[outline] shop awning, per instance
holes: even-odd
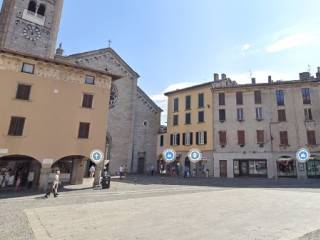
[[[294,160],[290,157],[282,157],[277,160],[278,161],[289,161]]]

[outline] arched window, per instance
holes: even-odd
[[[38,9],[37,14],[43,16],[45,15],[46,8],[44,4],[40,4],[39,8]]]
[[[28,11],[34,12],[35,14],[36,10],[36,1],[31,0],[29,3],[28,7]]]

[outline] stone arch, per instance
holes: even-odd
[[[38,7],[37,13],[38,15],[45,16],[46,7],[45,4],[40,4],[39,9]]]
[[[28,5],[28,11],[35,13],[36,13],[36,9],[37,3],[35,2],[37,1],[31,0]]]
[[[14,186],[18,178],[19,177],[20,177],[21,183],[21,187],[26,187],[31,188],[39,185],[40,174],[42,166],[41,167],[41,162],[35,158],[31,156],[25,155],[21,155],[15,154],[17,155],[7,155],[0,157],[0,174],[3,175],[7,172],[10,176],[14,176],[13,186]],[[28,184],[28,176],[30,177],[31,173],[33,176],[33,180],[31,184]],[[10,187],[9,184],[5,184]]]

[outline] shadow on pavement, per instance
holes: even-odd
[[[126,183],[130,184],[155,185],[172,185],[195,186],[217,187],[236,188],[297,188],[316,189],[320,188],[320,179],[304,179],[282,178],[277,179],[255,178],[250,177],[232,178],[215,178],[211,177],[207,178],[194,177],[194,178],[173,177],[165,176],[152,176],[130,175],[125,178],[121,179],[112,179],[112,181]]]

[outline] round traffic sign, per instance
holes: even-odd
[[[97,149],[95,150],[93,150],[90,155],[91,162],[92,160],[94,163],[98,163],[104,159],[104,155],[102,151]]]
[[[308,149],[304,148],[302,148],[298,150],[296,154],[296,156],[297,160],[301,163],[304,163],[308,161],[310,157],[310,153]]]
[[[196,149],[191,149],[189,152],[188,156],[191,162],[197,162],[201,160],[202,160],[202,154],[200,150]]]
[[[175,161],[176,157],[176,152],[172,149],[168,149],[164,150],[162,154],[165,161],[167,162],[171,162]]]

